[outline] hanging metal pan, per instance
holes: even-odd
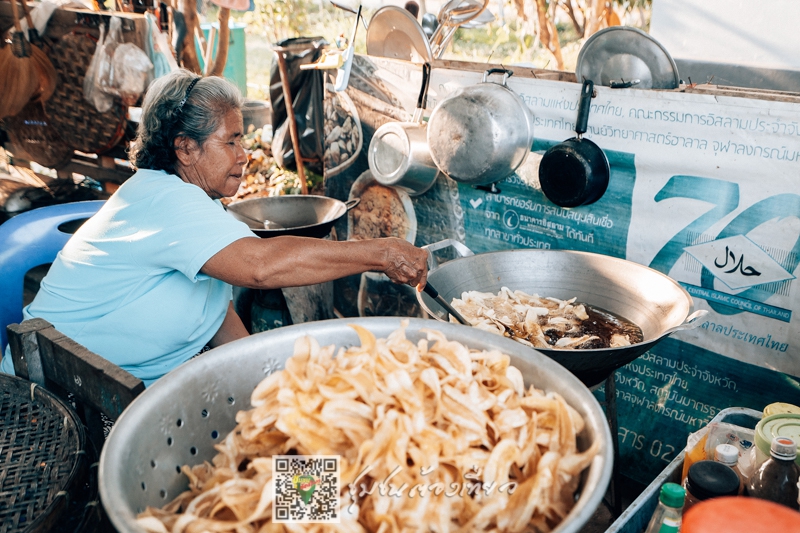
[[[577,136],[551,147],[543,156],[539,169],[539,178],[543,193],[550,201],[562,207],[575,207],[595,202],[604,194],[608,186],[610,171],[609,163],[602,149],[590,140],[581,137],[587,130],[589,114],[594,84],[590,79],[583,82],[576,128]]]
[[[428,39],[418,21],[405,9],[391,5],[380,8],[373,16],[368,26],[366,41],[367,55],[385,57],[409,61],[416,63],[423,63],[432,61],[433,57]]]

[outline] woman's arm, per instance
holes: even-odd
[[[427,276],[427,253],[404,240],[396,238],[389,238],[341,242],[301,237],[284,236],[264,239],[255,237],[238,239],[210,258],[201,269],[203,273],[239,287],[266,289],[316,284],[368,271],[383,272],[394,282],[424,287]]]
[[[208,343],[212,348],[242,338],[250,336],[237,313],[236,313],[232,302],[230,302],[228,307],[227,312],[222,324],[217,332]]]

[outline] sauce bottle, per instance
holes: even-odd
[[[679,485],[675,483],[665,483],[662,487],[660,492],[658,505],[644,533],[676,533],[680,530],[685,494],[685,490]]]
[[[692,506],[701,501],[722,496],[736,496],[739,489],[740,480],[738,475],[730,468],[724,464],[709,460],[704,460],[693,464],[689,469],[684,486],[686,492],[684,508],[684,512],[688,511]]]
[[[737,447],[730,444],[719,444],[715,449],[714,456],[714,460],[731,468],[736,473],[739,478],[739,488],[737,494],[739,495],[743,494],[744,486],[743,477],[738,466],[739,455]]]
[[[800,468],[794,463],[797,455],[797,446],[793,439],[786,437],[775,437],[771,444],[770,453],[771,457],[766,460],[750,478],[747,488],[747,495],[771,501],[787,506],[794,510],[798,510],[798,479],[800,479]]]

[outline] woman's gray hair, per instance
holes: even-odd
[[[243,103],[242,95],[236,86],[220,77],[200,77],[182,68],[156,80],[148,88],[142,107],[142,114],[135,138],[130,147],[130,160],[136,169],[153,169],[175,173],[176,156],[174,142],[177,137],[184,136],[197,142],[201,147],[211,134],[221,126],[224,116],[231,110],[240,110]],[[195,80],[194,87],[189,90]]]

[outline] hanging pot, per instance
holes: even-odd
[[[457,90],[438,105],[429,119],[427,137],[432,158],[440,170],[456,181],[472,185],[487,185],[507,178],[523,163],[531,150],[533,142],[533,114],[521,98],[507,86],[506,81],[514,73],[510,70],[494,68],[484,72],[482,83]],[[502,83],[488,82],[487,77],[496,73],[504,73]]]
[[[583,84],[579,106],[579,111],[575,129],[577,136],[551,147],[544,155],[539,165],[539,178],[542,191],[549,200],[562,207],[574,207],[590,204],[598,200],[605,192],[608,186],[610,170],[609,163],[603,150],[590,140],[581,137],[587,131],[588,119],[593,91],[593,82],[587,79]]]
[[[423,194],[434,184],[439,171],[431,156],[428,146],[426,126],[422,119],[425,108],[430,77],[430,63],[424,63],[422,85],[419,95],[417,105],[412,122],[392,122],[380,126],[371,139],[368,154],[368,164],[374,178],[379,184],[400,188],[412,196]]]

